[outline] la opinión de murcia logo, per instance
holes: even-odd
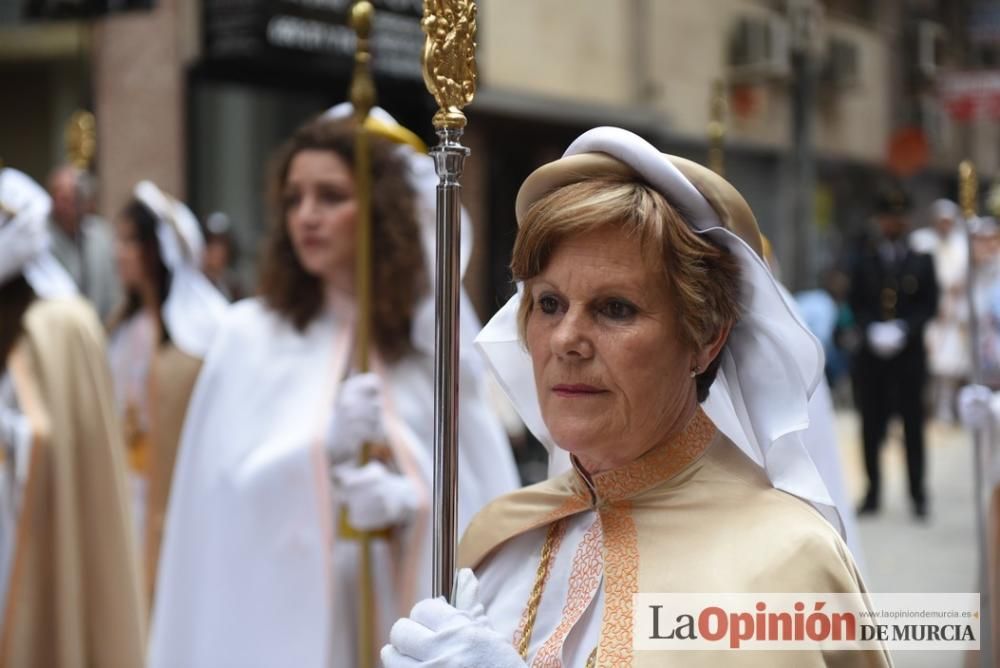
[[[634,601],[634,646],[640,650],[677,650],[710,649],[714,650],[837,649],[875,650],[888,649],[979,649],[979,594],[805,594],[638,594]]]

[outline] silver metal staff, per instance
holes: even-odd
[[[989,569],[989,556],[987,550],[985,510],[983,493],[985,485],[983,477],[984,455],[993,433],[991,418],[985,428],[973,428],[973,461],[975,514],[979,557],[980,606],[981,610],[980,629],[980,664],[985,668],[992,668],[991,626],[992,622]],[[968,246],[968,266],[966,291],[969,308],[969,329],[971,344],[973,382],[981,386],[985,382],[980,356],[979,321],[974,299],[976,270],[973,249],[973,221],[976,215],[978,184],[975,168],[971,161],[965,160],[959,166],[959,197]]]
[[[460,143],[467,121],[462,109],[472,101],[475,92],[477,73],[475,60],[476,6],[473,0],[425,0],[421,25],[426,37],[423,53],[423,72],[425,84],[440,108],[432,120],[440,143],[431,150],[439,180],[437,195],[435,346],[433,521],[433,595],[452,599],[454,581],[457,528],[458,447],[459,316],[461,216],[460,179],[469,150]]]

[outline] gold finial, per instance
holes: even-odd
[[[970,160],[963,160],[959,166],[959,198],[963,216],[967,219],[975,217],[977,208],[978,182],[974,165]]]
[[[724,176],[724,142],[726,131],[725,123],[727,112],[726,87],[724,81],[718,79],[713,82],[713,89],[710,104],[710,119],[707,129],[709,144],[709,167],[720,176]]]
[[[371,71],[370,35],[372,26],[374,11],[373,5],[367,0],[359,0],[352,6],[349,21],[357,36],[357,42],[355,54],[354,72],[351,84],[349,96],[354,109],[355,115],[362,123],[375,103],[375,89]]]
[[[432,122],[437,129],[455,128],[460,129],[466,126],[466,118],[462,109],[472,101],[476,90],[477,74],[475,59],[476,43],[476,6],[474,0],[425,0],[421,27],[427,36],[423,52],[424,82],[440,107]]]
[[[71,115],[64,132],[64,137],[68,158],[73,165],[82,170],[88,170],[96,152],[96,123],[94,115],[90,111],[78,110]]]

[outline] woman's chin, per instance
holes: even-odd
[[[595,428],[589,428],[585,425],[575,425],[571,427],[549,430],[555,444],[561,449],[572,455],[586,454],[599,449],[601,441]]]

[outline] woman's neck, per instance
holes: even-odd
[[[626,447],[606,448],[600,453],[582,453],[575,455],[578,464],[591,476],[617,469],[639,459],[651,451],[668,444],[684,431],[698,410],[698,403],[692,395],[691,401],[686,403],[678,412],[676,416],[665,430],[665,436],[653,440],[651,444],[643,448],[636,454],[636,450]]]
[[[328,302],[346,298],[353,301],[355,297],[356,287],[356,279],[353,267],[346,268],[331,272],[325,279],[323,283],[324,293]]]

